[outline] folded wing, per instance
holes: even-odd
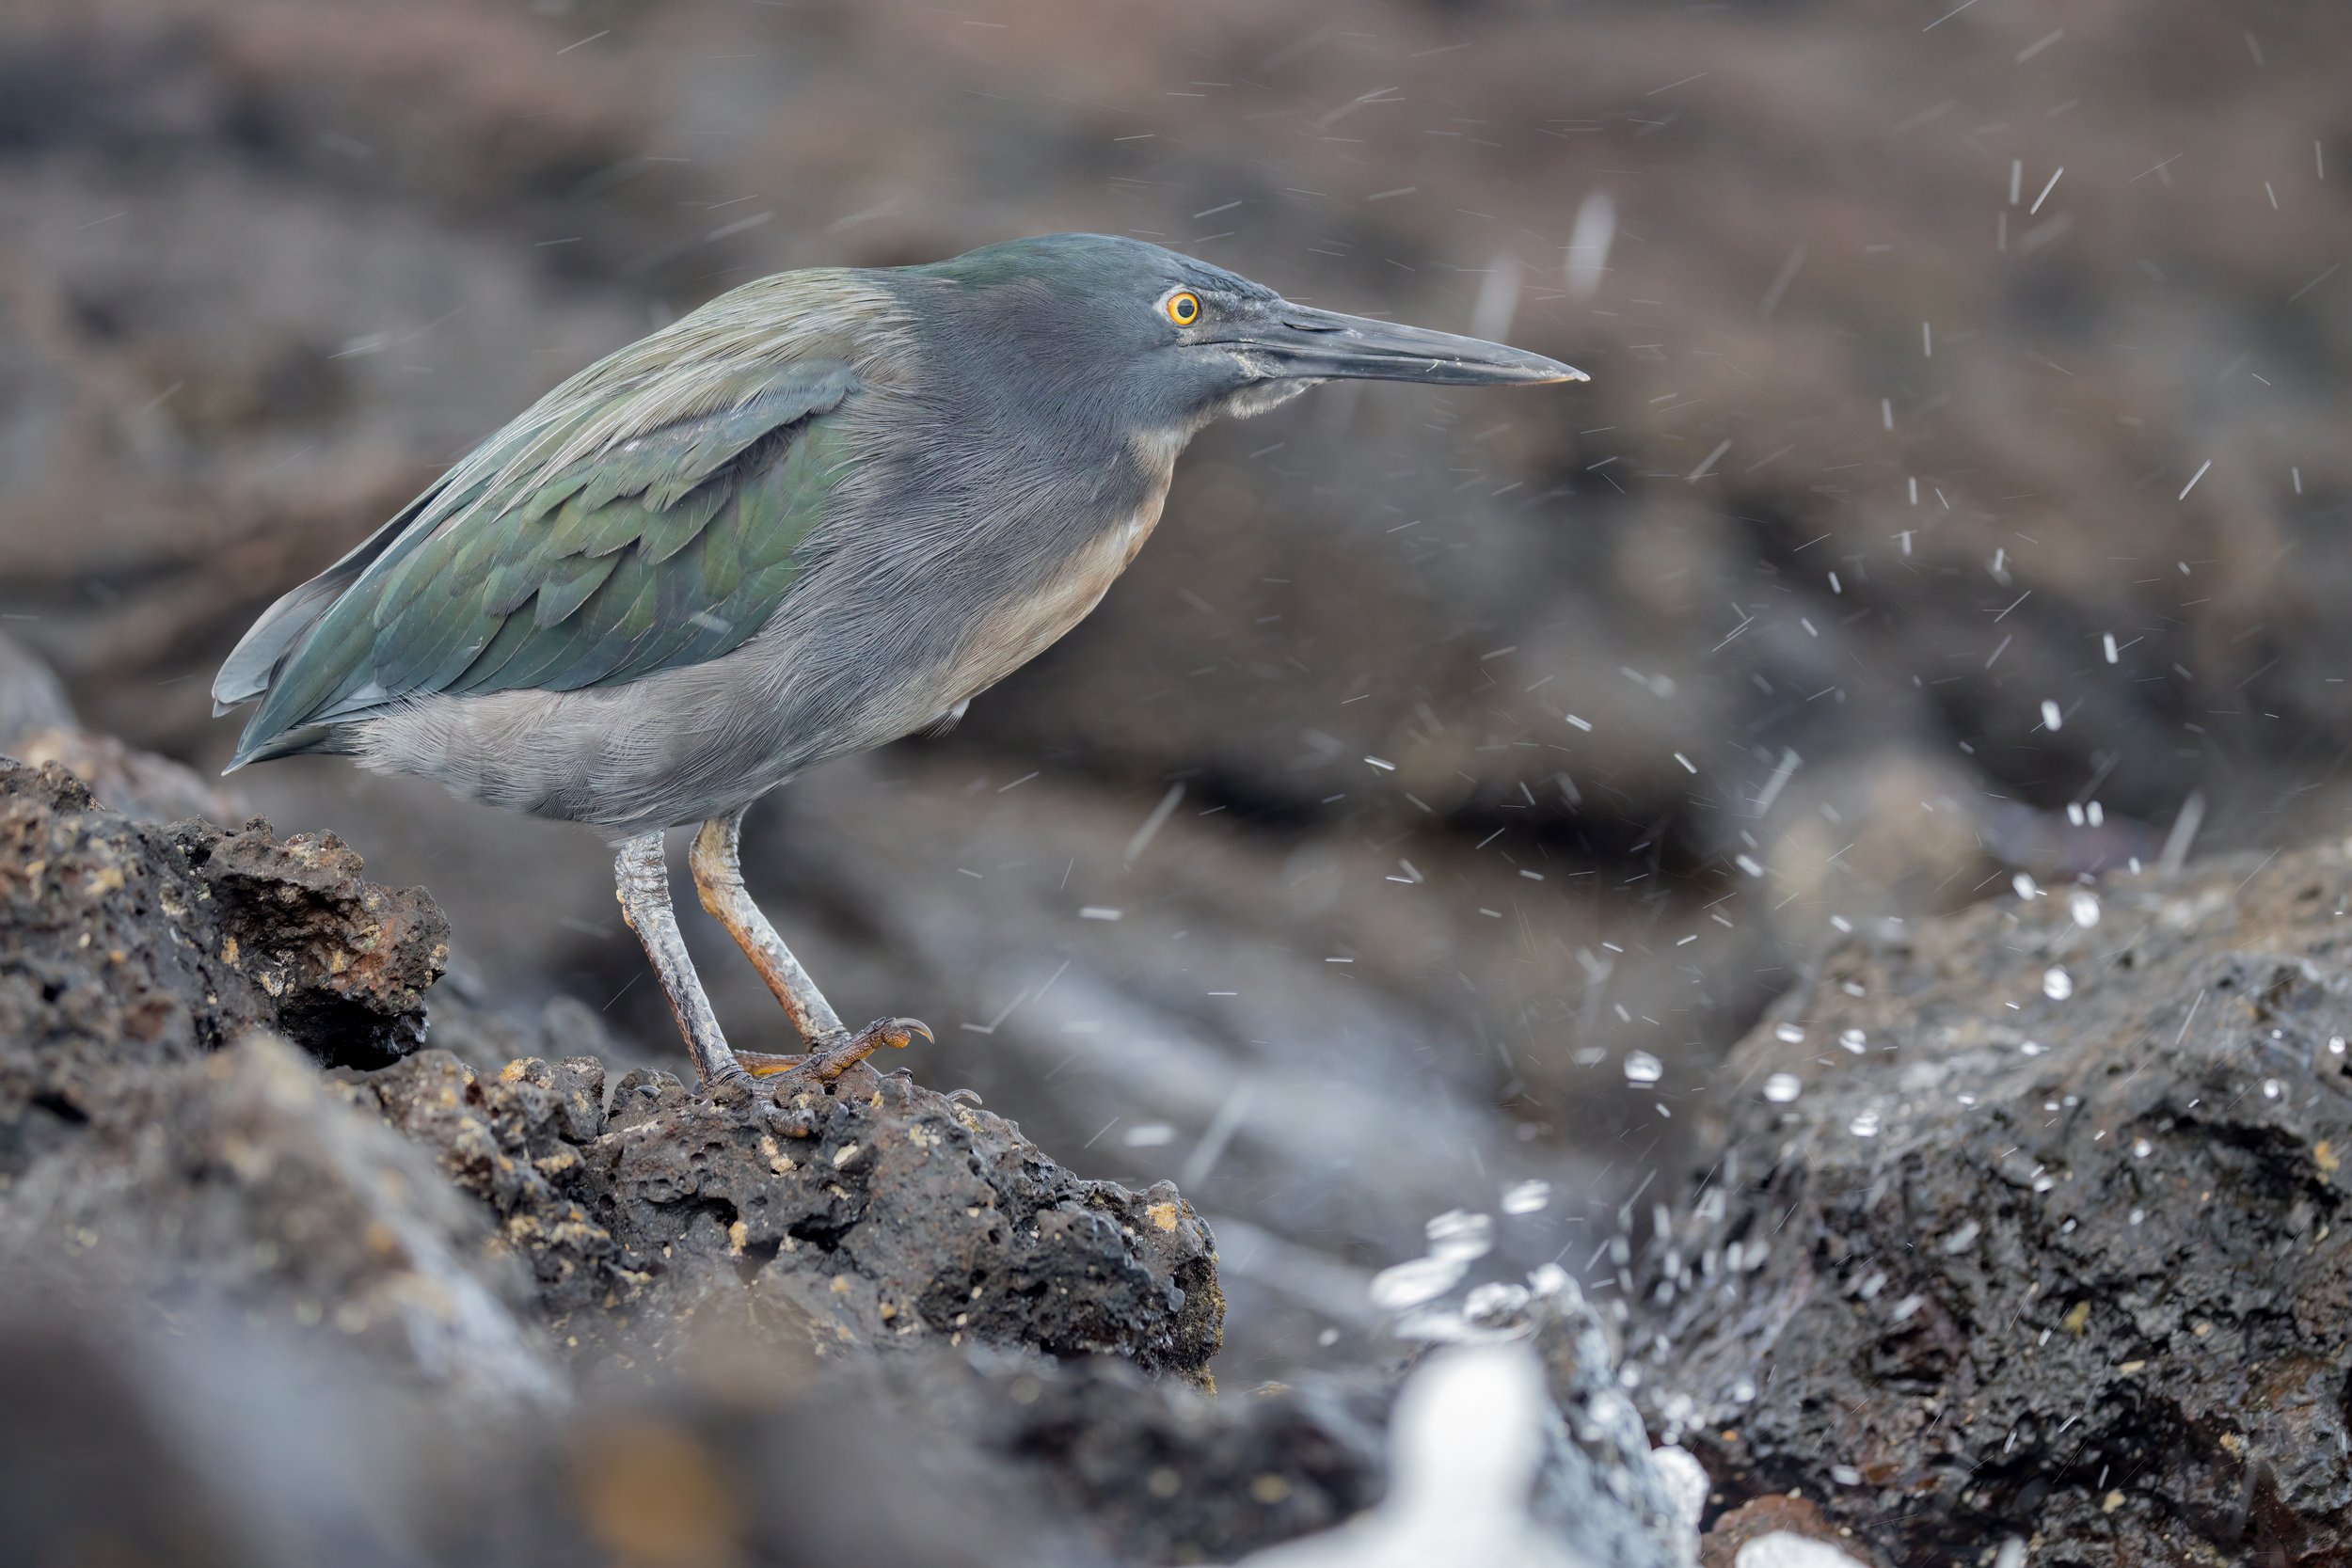
[[[858,387],[853,371],[837,361],[798,361],[781,365],[705,365],[691,376],[567,386],[489,440],[341,562],[284,597],[250,630],[215,681],[217,705],[261,698],[232,764],[334,745],[336,726],[421,695],[581,689],[713,658],[739,646],[769,620],[796,572],[795,550],[824,514],[844,457],[825,419]]]

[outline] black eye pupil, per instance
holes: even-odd
[[[1197,312],[1197,304],[1189,295],[1178,298],[1175,307],[1175,313],[1180,322],[1189,322]]]

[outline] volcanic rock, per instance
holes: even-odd
[[[1731,1501],[1794,1489],[1899,1564],[1964,1560],[2013,1535],[2040,1565],[2352,1562],[2352,1186],[2343,1169],[2352,1144],[2352,845],[2331,845],[2049,891],[1846,943],[1742,1043],[1724,1069],[1724,1139],[1685,1213],[1655,1244],[1643,1361],[1651,1419],[1698,1451]]]

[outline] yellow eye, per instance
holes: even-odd
[[[1200,312],[1200,303],[1197,295],[1189,292],[1179,292],[1166,300],[1165,309],[1170,320],[1180,326],[1188,326],[1196,322]]]

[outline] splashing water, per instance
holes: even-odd
[[[1464,1263],[1485,1256],[1493,1247],[1494,1223],[1490,1215],[1459,1210],[1439,1214],[1427,1222],[1424,1228],[1431,1258]]]
[[[1459,1281],[1466,1268],[1466,1259],[1433,1256],[1413,1259],[1381,1271],[1371,1280],[1368,1292],[1372,1305],[1386,1312],[1398,1312],[1429,1302],[1450,1291]]]
[[[1539,1212],[1549,1204],[1552,1194],[1550,1182],[1538,1179],[1518,1182],[1505,1189],[1502,1196],[1501,1207],[1505,1214],[1523,1215]]]

